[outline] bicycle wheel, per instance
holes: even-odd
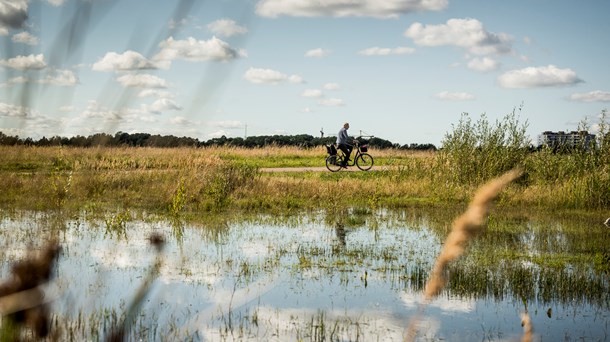
[[[367,171],[371,169],[373,167],[374,161],[373,157],[367,153],[363,153],[359,155],[359,156],[356,160],[356,164],[359,169],[363,171]]]
[[[340,170],[341,168],[341,164],[342,160],[341,156],[337,155],[333,156],[328,156],[326,159],[326,168],[332,172],[336,172]]]

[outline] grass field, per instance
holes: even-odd
[[[376,165],[393,167],[374,172],[286,172],[264,173],[261,168],[324,166],[325,148],[303,149],[292,147],[271,147],[259,149],[219,148],[187,148],[171,149],[149,148],[105,148],[19,147],[0,147],[0,185],[4,191],[0,203],[4,208],[41,210],[61,208],[70,210],[133,208],[175,215],[187,215],[200,212],[235,210],[278,211],[348,207],[393,208],[417,205],[464,205],[481,182],[455,177],[458,171],[443,152],[412,152],[400,150],[371,150]],[[540,152],[528,154],[516,167],[524,168],[524,176],[508,187],[500,198],[500,206],[593,210],[607,207],[610,196],[610,172],[605,168],[590,169],[593,165],[590,156],[578,157],[573,155]]]

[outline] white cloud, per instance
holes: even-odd
[[[330,54],[330,50],[326,50],[321,48],[318,48],[307,51],[305,54],[305,58],[306,57],[320,58],[328,56]]]
[[[171,37],[159,44],[161,51],[152,59],[155,61],[171,61],[179,59],[190,61],[227,61],[246,56],[245,51],[238,51],[230,47],[229,44],[215,37],[208,40],[197,40],[191,37],[185,40],[176,40]]]
[[[109,52],[92,66],[92,70],[99,71],[124,71],[148,69],[157,69],[156,65],[137,52],[129,50],[121,54],[113,52]]]
[[[565,86],[574,85],[583,81],[570,69],[560,69],[553,65],[549,65],[544,67],[530,67],[518,70],[511,70],[499,76],[498,81],[501,86],[507,88],[525,88],[546,87]]]
[[[22,76],[18,76],[13,78],[12,78],[7,81],[10,84],[22,84],[26,83],[30,81],[28,77]]]
[[[339,84],[335,83],[326,83],[323,87],[323,89],[328,90],[339,90],[340,88]]]
[[[488,57],[485,57],[481,58],[475,58],[471,60],[468,64],[468,68],[476,71],[485,72],[496,70],[500,67],[500,63],[496,60]]]
[[[455,92],[443,91],[435,95],[438,99],[450,101],[463,101],[472,100],[475,98],[472,94],[464,92]]]
[[[0,65],[11,68],[19,70],[39,70],[45,68],[46,65],[43,54],[33,55],[34,54],[26,56],[19,56],[5,60],[0,60]]]
[[[245,27],[237,25],[235,21],[228,19],[222,19],[214,21],[207,26],[210,31],[217,35],[229,37],[240,34],[244,34],[248,32],[248,31]]]
[[[323,97],[323,94],[321,90],[315,89],[307,89],[301,94],[303,97],[314,98],[319,98]]]
[[[174,98],[174,95],[167,91],[165,91],[157,89],[144,89],[138,93],[138,97],[143,98],[149,97],[160,98]]]
[[[68,70],[57,70],[49,74],[44,79],[40,80],[40,83],[49,84],[59,86],[72,86],[76,85],[79,81],[76,75],[72,71]]]
[[[256,12],[259,16],[275,18],[281,16],[314,17],[324,16],[339,17],[361,17],[394,18],[409,13],[417,11],[437,11],[446,8],[448,4],[448,0],[361,0],[357,1],[335,0],[316,1],[304,0],[262,0],[257,3]]]
[[[107,122],[125,123],[128,122],[133,121],[134,117],[138,116],[142,114],[142,110],[136,110],[127,108],[119,109],[110,109],[103,106],[98,102],[94,100],[89,102],[87,108],[80,114],[85,120],[92,119],[101,119]]]
[[[53,6],[58,7],[64,4],[67,0],[46,0],[46,2]]]
[[[155,113],[161,113],[165,111],[169,111],[172,110],[177,111],[182,110],[182,107],[175,103],[173,100],[165,98],[161,98],[153,102],[153,104],[147,108],[150,112]]]
[[[18,43],[20,43],[34,46],[39,44],[39,39],[28,32],[24,31],[16,34],[11,38],[13,42]]]
[[[248,81],[255,84],[278,84],[287,81],[293,83],[302,83],[303,79],[297,75],[293,75],[289,76],[278,71],[270,69],[254,68],[249,68],[244,75],[244,78]]]
[[[183,18],[176,22],[174,18],[171,18],[168,23],[168,28],[172,30],[175,30],[185,26],[188,22],[187,18]]]
[[[116,79],[125,87],[150,88],[166,88],[167,86],[166,81],[156,76],[148,74],[138,74],[134,75],[130,74],[128,75],[124,75]]]
[[[219,138],[223,136],[227,136],[229,135],[227,131],[223,130],[220,130],[213,132],[207,135],[210,138]]]
[[[180,125],[187,126],[192,124],[192,122],[186,118],[182,116],[175,116],[170,119],[170,123],[177,125]]]
[[[405,47],[389,48],[372,47],[357,52],[362,55],[371,56],[380,56],[395,55],[399,55],[412,54],[416,50],[413,48]]]
[[[610,92],[597,90],[586,93],[575,93],[569,96],[568,99],[573,101],[584,102],[610,102]]]
[[[5,26],[13,28],[21,28],[23,24],[27,20],[28,4],[28,0],[12,0],[8,1],[0,1],[0,26]]]
[[[4,26],[0,23],[0,36],[8,36],[9,32],[8,28]]]
[[[343,100],[335,98],[332,98],[328,99],[322,99],[319,101],[318,102],[319,105],[326,106],[334,107],[337,106],[344,106],[345,104]]]
[[[29,79],[26,77],[22,76],[18,76],[7,80],[8,81],[4,84],[1,85],[4,86],[8,86],[16,84],[23,84],[29,82]]]
[[[297,75],[291,75],[288,79],[289,82],[292,83],[299,84],[304,82],[303,78],[301,76]]]
[[[512,52],[512,38],[504,33],[497,34],[486,31],[481,22],[475,19],[468,19],[449,19],[446,24],[426,26],[420,23],[414,23],[405,31],[404,35],[409,38],[413,39],[414,43],[421,46],[456,46],[465,49],[467,52],[478,55],[497,54],[506,54]]]
[[[31,113],[29,109],[25,107],[13,105],[1,102],[0,103],[0,117],[8,117],[25,118],[31,115]]]

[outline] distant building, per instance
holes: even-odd
[[[595,146],[596,142],[596,136],[593,134],[589,134],[588,131],[574,131],[568,132],[560,131],[558,132],[546,131],[538,136],[538,146],[540,147],[544,146],[552,148],[569,148],[586,147]]]

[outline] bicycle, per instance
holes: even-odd
[[[373,167],[374,161],[373,157],[368,152],[368,145],[362,145],[358,140],[354,140],[354,148],[353,159],[348,159],[346,166],[356,166],[363,171],[368,171]],[[337,150],[334,144],[330,145],[326,145],[327,151],[329,155],[326,159],[326,166],[329,171],[334,172],[340,171],[342,167],[341,165],[346,157],[342,150]]]

